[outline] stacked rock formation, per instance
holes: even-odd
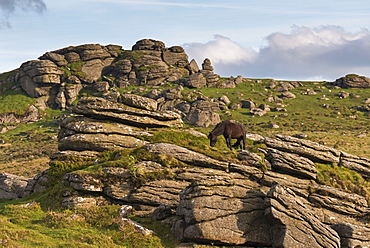
[[[140,147],[147,143],[135,137],[142,136],[147,136],[151,134],[137,128],[172,127],[182,127],[182,123],[181,116],[176,113],[168,111],[160,112],[156,111],[156,102],[147,98],[133,95],[125,94],[124,100],[128,105],[120,103],[109,101],[102,98],[90,97],[81,99],[77,105],[73,108],[73,112],[79,115],[66,118],[61,124],[61,129],[58,136],[59,143],[58,148],[62,151],[68,150],[81,151],[89,150],[90,151],[99,151]]]
[[[120,45],[112,45],[88,44],[77,46],[73,46],[45,53],[36,60],[23,63],[17,72],[9,76],[4,82],[17,85],[30,96],[39,99],[40,105],[55,108],[64,109],[71,106],[83,88],[89,87],[99,91],[109,91],[117,87],[125,87],[131,85],[147,85],[151,86],[163,84],[167,82],[175,82],[192,88],[209,87],[235,87],[235,82],[240,82],[240,78],[236,79],[224,80],[218,84],[220,77],[213,73],[213,68],[209,59],[204,60],[202,71],[194,60],[188,62],[188,56],[182,47],[178,46],[166,48],[164,42],[148,39],[139,40],[130,50],[124,50]]]

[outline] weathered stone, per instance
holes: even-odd
[[[74,116],[66,118],[62,121],[60,125],[61,129],[58,134],[58,138],[59,140],[66,137],[77,133],[86,134],[95,134],[99,133],[108,134],[117,134],[133,136],[150,136],[151,134],[133,127],[124,125],[119,123],[106,121],[102,120],[96,120],[81,116]]]
[[[95,82],[93,85],[93,87],[94,91],[99,92],[108,92],[108,91],[110,87],[109,82],[103,81],[98,81],[100,82]]]
[[[36,193],[44,191],[48,186],[48,182],[49,178],[48,174],[48,170],[46,170],[35,176],[34,177],[34,178],[29,180],[27,185],[24,191],[24,196],[28,196],[34,193]]]
[[[28,183],[31,179],[32,178],[28,178],[17,176],[12,174],[4,173],[0,173],[0,199],[18,199],[23,197],[25,189]]]
[[[249,100],[241,100],[242,106],[242,108],[246,108],[251,109],[256,107],[255,103],[253,101]]]
[[[226,95],[222,95],[219,99],[221,101],[225,103],[226,104],[230,104],[231,102],[227,96]]]
[[[190,76],[189,75],[189,71],[187,69],[183,68],[169,68],[166,77],[166,81],[171,82],[175,82],[180,79],[184,77]]]
[[[295,154],[283,152],[275,149],[268,149],[266,158],[271,164],[273,169],[282,171],[287,173],[291,175],[296,175],[300,177],[311,179],[317,179],[317,171],[314,163],[310,160],[304,157]]]
[[[202,88],[206,87],[207,83],[206,79],[203,75],[202,73],[194,73],[189,76],[183,79],[178,80],[179,84],[186,86],[184,87],[193,88]]]
[[[49,60],[39,60],[37,61],[29,61],[22,64],[20,68],[23,71],[29,76],[32,78],[43,75],[48,74],[62,75],[64,72],[59,68],[58,68],[56,64]]]
[[[272,235],[272,244],[276,247],[336,247],[340,248],[340,239],[338,235],[334,230],[320,222],[318,218],[312,213],[309,203],[302,198],[296,196],[295,193],[288,188],[280,185],[274,185],[268,193],[266,203],[269,207],[266,211],[267,217],[271,217],[270,225],[272,225],[271,233]]]
[[[183,231],[183,237],[187,240],[210,243],[236,245],[247,244],[249,243],[262,246],[270,244],[269,224],[265,220],[264,216],[265,208],[264,193],[253,189],[257,184],[250,181],[238,181],[218,179],[208,179],[194,182],[191,186],[182,191],[180,196],[181,200],[177,209],[177,215],[183,216],[184,220]]]
[[[67,53],[64,55],[66,60],[67,60],[69,64],[71,64],[81,62],[81,58],[79,54],[75,52],[70,52],[68,53]]]
[[[153,181],[145,184],[131,193],[130,197],[128,199],[129,202],[154,206],[158,206],[164,204],[166,204],[174,209],[178,205],[180,192],[190,183],[186,182],[167,180],[161,180],[159,181]]]
[[[113,199],[124,201],[128,201],[129,197],[134,189],[134,185],[128,180],[116,179],[115,181],[104,187],[104,194],[109,197]]]
[[[321,206],[332,210],[333,211],[348,215],[359,216],[366,214],[370,209],[366,200],[365,197],[352,193],[348,193],[328,186],[322,185],[313,185],[311,188],[313,192],[309,197],[309,201],[320,204]]]
[[[349,74],[344,77],[342,77],[336,80],[333,84],[333,85],[338,86],[342,88],[370,88],[370,79],[364,76],[360,76],[355,74]]]
[[[90,150],[99,152],[109,150],[118,150],[124,148],[135,148],[140,147],[148,143],[139,139],[138,139],[131,136],[127,136],[115,134],[110,134],[106,135],[106,134],[99,133],[97,134],[74,134],[60,139],[58,145],[58,149],[62,151],[65,150],[72,150],[79,151]]]
[[[295,88],[295,87],[292,83],[286,82],[282,83],[280,83],[278,87],[274,88],[275,91],[280,92],[286,92]]]
[[[122,226],[122,228],[127,228],[127,226],[130,226],[140,234],[144,236],[149,236],[153,235],[154,232],[151,230],[144,227],[138,223],[130,219],[126,218],[121,218],[118,224]]]
[[[144,39],[137,41],[135,45],[132,48],[132,50],[154,50],[161,51],[165,48],[165,44],[163,42],[154,40],[152,39]]]
[[[185,119],[185,121],[189,122],[192,125],[198,127],[207,127],[211,125],[215,125],[219,123],[221,119],[219,114],[212,111],[206,110],[195,109],[190,111],[187,115]]]
[[[182,96],[181,92],[183,89],[183,87],[181,86],[176,87],[178,88],[173,88],[167,89],[162,92],[162,96],[167,100],[173,100],[182,98]]]
[[[163,58],[164,62],[169,63],[167,64],[174,65],[180,67],[184,67],[188,65],[188,57],[183,48],[179,46],[173,46],[163,51]]]
[[[50,159],[53,160],[63,160],[64,157],[71,157],[69,156],[84,158],[89,159],[96,158],[99,153],[100,152],[92,151],[78,151],[66,150],[64,151],[60,151],[55,153],[51,155]]]
[[[163,204],[161,205],[155,209],[151,215],[152,220],[157,221],[163,220],[173,215],[172,210],[170,206],[165,204]]]
[[[280,98],[287,99],[294,99],[297,97],[292,93],[287,91],[285,92],[284,92],[280,95],[279,96]]]
[[[269,147],[274,148],[278,150],[296,154],[308,158],[314,162],[335,163],[339,163],[340,157],[341,152],[335,149],[313,142],[314,141],[305,140],[288,136],[280,135],[276,135],[277,139],[270,138],[266,137],[263,142]]]
[[[83,64],[81,71],[82,72],[87,76],[83,79],[83,80],[89,83],[92,83],[98,80],[102,75],[102,69],[110,64],[113,60],[113,58],[110,58],[106,60],[96,59],[90,60]]]
[[[217,87],[223,83],[219,83],[220,77],[219,75],[211,73],[208,73],[204,75],[206,78],[207,82],[207,86],[210,87],[221,88],[223,87]]]
[[[343,152],[341,154],[341,159],[339,165],[355,171],[362,175],[362,176],[366,178],[370,178],[370,159],[353,155]]]
[[[64,93],[66,100],[66,105],[68,106],[72,106],[73,103],[77,98],[80,92],[83,88],[82,84],[71,84],[63,87]]]
[[[34,105],[30,105],[29,107],[24,114],[16,114],[12,112],[1,113],[0,116],[0,124],[9,123],[30,123],[38,121],[41,119],[41,115],[38,110]]]
[[[147,110],[152,111],[156,111],[157,109],[157,101],[154,100],[149,98],[137,95],[126,93],[121,95],[121,102],[129,106]]]
[[[214,69],[211,63],[210,59],[207,58],[203,61],[202,66],[202,70],[208,71],[212,72]]]
[[[132,206],[130,205],[122,205],[119,211],[119,213],[120,217],[127,218],[134,210]]]
[[[175,175],[175,179],[181,181],[186,181],[190,183],[199,180],[207,179],[212,178],[218,178],[231,179],[240,178],[240,175],[237,173],[232,173],[221,170],[217,170],[212,168],[198,167],[193,166],[195,167],[190,167],[178,169],[174,171]]]
[[[228,89],[235,88],[236,86],[235,81],[232,79],[229,79],[225,80],[220,80],[215,83],[209,85],[209,87],[213,87],[223,89]]]
[[[297,195],[306,199],[309,197],[310,193],[309,191],[312,184],[312,180],[299,178],[286,174],[276,173],[278,172],[266,171],[263,176],[258,179],[259,183],[264,186],[271,187],[277,183],[278,184],[287,187],[291,190]]]
[[[370,245],[370,228],[365,227],[351,224],[347,223],[339,223],[331,226],[339,235],[341,239],[341,246],[342,248],[361,247],[369,247]]]
[[[247,151],[248,150],[240,150],[238,154],[238,159],[244,162],[243,163],[243,164],[249,166],[253,166],[262,169],[262,167],[268,168],[271,169],[271,165],[259,155],[255,153]]]
[[[190,164],[196,166],[212,168],[215,168],[223,170],[228,170],[228,163],[216,160],[204,155],[176,145],[165,143],[157,143],[153,144],[144,145],[144,149],[151,153],[158,154],[162,154],[174,157],[182,162]]]
[[[67,65],[68,63],[64,56],[56,53],[50,52],[48,52],[46,53],[40,57],[39,58],[39,59],[44,60],[48,60],[52,61],[57,65],[60,67]]]
[[[78,191],[87,192],[102,192],[104,184],[103,183],[98,175],[86,173],[68,173],[63,177],[62,181],[65,186],[70,187]]]
[[[265,115],[265,114],[268,112],[264,110],[259,108],[251,108],[250,112],[252,115],[261,116]]]
[[[87,196],[89,197],[77,196],[72,196],[63,199],[61,205],[66,208],[85,208],[94,207],[98,206],[107,205],[108,202],[102,197],[95,197]]]
[[[93,117],[97,119],[108,119],[122,123],[134,126],[143,127],[181,127],[183,123],[179,114],[172,112],[167,111],[165,112],[157,112],[137,109],[132,107],[127,106],[123,104],[109,101],[101,98],[91,97],[87,98],[82,98],[74,108],[73,110],[75,113]]]
[[[189,64],[189,69],[191,72],[192,73],[198,73],[199,71],[199,67],[197,63],[194,59],[192,59]]]
[[[106,48],[101,46],[97,44],[93,46],[95,47],[91,47],[93,49],[87,49],[90,48],[85,46],[86,49],[85,49],[81,47],[82,51],[79,53],[82,60],[84,61],[88,61],[98,59],[105,59],[111,57],[111,55],[107,50]]]

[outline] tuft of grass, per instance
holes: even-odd
[[[317,181],[318,183],[326,185],[337,188],[343,190],[347,192],[352,192],[364,196],[370,202],[370,182],[364,179],[361,175],[354,171],[334,164],[324,164],[316,163],[316,167],[318,172]]]
[[[21,115],[21,114],[25,114],[29,106],[35,104],[37,100],[37,99],[30,97],[19,91],[5,91],[7,92],[0,93],[0,113],[13,112],[13,113]]]

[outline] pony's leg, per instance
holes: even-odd
[[[237,139],[236,143],[233,145],[232,146],[232,147],[237,148],[240,146],[240,139]]]
[[[242,150],[245,150],[246,148],[246,139],[244,136],[242,139]]]
[[[232,150],[231,141],[231,137],[229,136],[225,136],[226,143],[229,149]]]

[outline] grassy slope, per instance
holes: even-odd
[[[369,97],[370,89],[344,89],[353,96],[341,100],[337,95],[342,89],[333,89],[324,83],[303,82],[303,86],[289,91],[295,94],[298,98],[291,100],[284,100],[283,106],[288,112],[269,112],[264,116],[259,117],[250,115],[248,109],[228,110],[223,112],[231,112],[231,116],[224,114],[222,119],[234,119],[246,125],[248,132],[257,133],[263,136],[272,136],[276,134],[282,134],[291,135],[304,133],[308,135],[308,139],[345,151],[349,153],[370,158],[370,154],[368,154],[370,147],[370,113],[367,113],[351,110],[352,107],[357,106],[364,105],[364,99]],[[271,95],[279,95],[282,93],[271,90],[265,91],[267,80],[260,83],[252,82],[248,82],[240,84],[234,89],[207,89],[201,90],[207,95],[211,97],[219,97],[224,94],[233,102],[231,104],[239,102],[239,99],[252,100],[259,106],[261,104],[268,104],[272,107],[282,107],[268,102],[267,103],[266,98]],[[317,95],[301,95],[308,89],[315,89],[323,92],[317,92]],[[279,124],[280,128],[276,129],[266,128],[269,123]],[[329,104],[330,108],[324,108],[323,104]],[[320,100],[324,96],[330,100]],[[352,118],[356,115],[356,119]]]

